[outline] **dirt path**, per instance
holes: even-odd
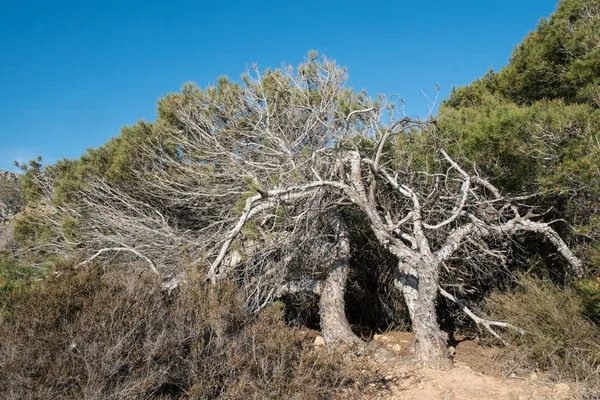
[[[401,356],[404,361],[382,362],[377,363],[380,373],[384,378],[382,382],[369,388],[368,393],[362,393],[366,398],[381,399],[425,400],[540,400],[564,400],[576,398],[571,387],[564,383],[557,384],[549,382],[533,372],[527,372],[527,376],[514,375],[505,378],[494,360],[495,350],[466,341],[457,344],[454,356],[455,366],[452,370],[442,371],[418,367],[415,363],[410,361],[408,347],[412,340],[412,334],[403,332],[392,332],[382,335],[376,335],[374,341]]]
[[[377,391],[375,398],[386,399],[427,400],[439,399],[446,400],[542,400],[551,399],[564,400],[573,398],[569,384],[551,384],[526,380],[506,379],[490,376],[486,376],[481,373],[473,371],[469,366],[457,364],[452,370],[446,371],[412,368],[389,368],[386,372],[386,377],[389,382],[387,386]]]

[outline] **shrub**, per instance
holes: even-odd
[[[255,317],[247,313],[235,287],[227,283],[211,288],[205,287],[202,279],[193,279],[176,293],[170,295],[161,290],[160,283],[154,276],[142,269],[115,267],[109,270],[93,269],[67,272],[15,297],[12,318],[0,322],[0,392],[7,399],[45,398],[62,399],[82,398],[91,399],[153,398],[176,399],[249,399],[290,398],[313,399],[329,398],[342,388],[369,378],[353,372],[341,362],[343,355],[314,350],[305,332],[284,326],[281,309],[268,308]]]
[[[12,299],[20,293],[31,288],[38,281],[48,274],[49,268],[47,265],[28,265],[22,264],[9,250],[0,250],[0,317],[11,308],[12,303]]]
[[[588,316],[596,322],[600,322],[600,275],[599,277],[580,280],[576,286],[577,291],[581,297],[580,299]]]
[[[514,361],[529,369],[538,368],[548,371],[551,377],[558,380],[570,380],[582,382],[584,387],[598,391],[600,387],[600,378],[597,372],[600,367],[600,328],[583,316],[582,303],[574,290],[569,288],[557,288],[550,280],[521,276],[519,288],[509,294],[493,293],[485,305],[494,318],[509,322],[523,329],[526,333],[520,337],[516,335],[512,338],[515,345],[509,349]]]

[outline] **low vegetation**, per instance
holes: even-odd
[[[205,399],[216,398],[239,399],[315,399],[332,398],[340,389],[364,385],[375,376],[357,361],[342,361],[344,354],[313,348],[308,332],[284,325],[282,308],[270,307],[253,316],[244,308],[237,288],[225,282],[208,290],[200,277],[176,292],[170,294],[162,290],[156,277],[142,268],[112,266],[108,268],[93,268],[63,271],[61,275],[27,292],[21,292],[13,297],[11,310],[0,320],[0,392],[5,399],[148,399]]]
[[[524,330],[522,335],[514,332],[511,339],[512,345],[508,347],[504,355],[508,368],[508,373],[515,368],[524,368],[531,371],[539,370],[547,372],[554,381],[579,382],[581,395],[596,393],[600,385],[600,327],[585,317],[582,299],[575,289],[557,287],[550,279],[541,279],[524,275],[519,277],[519,287],[507,293],[494,292],[487,300],[486,308],[494,317],[507,321]]]

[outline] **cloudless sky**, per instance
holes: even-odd
[[[77,158],[90,147],[97,147],[118,134],[122,126],[133,124],[139,119],[154,120],[157,99],[180,88],[183,82],[192,81],[204,88],[223,74],[235,80],[255,61],[261,69],[281,67],[282,62],[295,65],[303,61],[308,51],[314,49],[348,67],[351,87],[366,90],[373,96],[378,93],[397,94],[407,101],[407,114],[427,116],[429,102],[422,91],[433,100],[436,94],[435,85],[441,85],[440,100],[447,97],[452,87],[467,84],[481,76],[490,68],[499,69],[507,63],[513,49],[541,19],[553,13],[558,0],[511,0],[495,1],[477,0],[309,1],[256,1],[54,0],[0,0],[0,169],[14,170],[12,160],[25,161],[40,154],[48,164],[64,157]]]

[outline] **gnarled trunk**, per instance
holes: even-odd
[[[344,264],[340,262],[337,266],[332,267],[324,283],[319,302],[319,311],[322,334],[327,344],[346,344],[351,345],[361,343],[361,340],[353,333],[346,317],[344,297],[348,272],[348,263]]]
[[[412,350],[419,359],[425,366],[444,369],[452,366],[446,346],[446,335],[440,329],[437,318],[436,303],[439,274],[436,263],[432,260],[420,261],[417,267],[406,263],[399,262],[400,276],[396,283],[402,292],[411,318],[413,331],[415,335],[415,339]]]
[[[362,342],[352,331],[347,319],[345,311],[345,303],[344,298],[349,270],[350,252],[350,246],[347,229],[343,221],[340,216],[336,215],[334,225],[335,236],[337,240],[334,257],[328,270],[328,275],[323,284],[320,298],[319,307],[320,323],[323,336],[327,344],[345,344],[349,345],[358,344]]]

